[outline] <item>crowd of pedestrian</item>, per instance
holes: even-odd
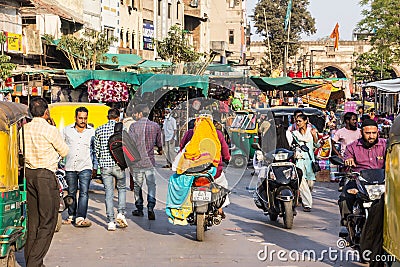
[[[96,129],[88,124],[89,110],[83,106],[75,109],[75,122],[65,127],[60,134],[52,121],[47,103],[43,98],[36,98],[31,101],[29,108],[34,120],[24,126],[25,136],[25,151],[27,186],[27,198],[29,215],[27,240],[25,250],[25,258],[28,266],[41,266],[51,242],[55,227],[59,205],[59,189],[55,174],[61,160],[64,166],[68,188],[68,195],[74,199],[73,204],[68,207],[68,217],[62,223],[80,227],[90,227],[91,223],[87,218],[89,194],[89,185],[92,178],[96,177],[97,169],[101,170],[102,182],[104,186],[107,230],[112,231],[129,226],[126,219],[126,178],[129,174],[129,188],[133,191],[136,210],[131,211],[133,216],[144,216],[144,202],[142,186],[145,180],[147,185],[147,219],[156,220],[154,209],[156,205],[155,148],[158,154],[165,154],[167,162],[164,168],[171,168],[177,152],[174,148],[178,145],[177,124],[169,108],[164,110],[165,118],[162,126],[148,119],[151,109],[145,104],[139,104],[134,107],[128,107],[122,121],[123,128],[136,143],[140,159],[129,166],[129,173],[118,165],[110,152],[109,139],[115,133],[117,124],[121,118],[120,110],[113,108],[109,109],[107,116],[108,122]],[[296,165],[302,175],[300,193],[304,212],[310,212],[312,208],[312,193],[316,176],[313,166],[317,159],[313,152],[321,146],[321,135],[301,108],[293,113],[291,124],[287,129],[278,118],[275,122],[276,129],[266,118],[260,118],[260,134],[266,136],[274,129],[277,135],[277,147],[290,148],[297,142],[296,155]],[[332,152],[345,160],[347,165],[360,166],[366,162],[355,157],[359,149],[358,144],[363,146],[383,144],[382,140],[377,138],[371,131],[381,125],[391,125],[391,117],[386,114],[376,115],[373,108],[366,115],[361,107],[357,112],[346,112],[339,118],[333,110],[326,113],[325,130],[332,142]],[[230,159],[228,146],[221,131],[217,131],[222,150],[220,162],[217,169],[216,182],[227,188],[227,180],[222,170],[223,162]],[[185,135],[180,144],[182,150],[194,134],[191,128]],[[113,200],[115,188],[118,193],[117,213],[115,217]],[[302,145],[308,146],[308,151],[298,148]],[[220,213],[224,216],[222,209]]]

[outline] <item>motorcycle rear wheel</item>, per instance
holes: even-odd
[[[203,241],[205,236],[205,214],[203,213],[197,213],[196,216],[196,237],[197,241]]]
[[[291,229],[293,226],[294,215],[293,214],[293,205],[292,201],[288,201],[290,202],[283,202],[284,214],[283,219],[284,223],[284,227],[287,229]]]

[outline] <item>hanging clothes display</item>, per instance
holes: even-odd
[[[87,82],[88,90],[88,97],[89,101],[94,100],[101,102],[123,102],[128,101],[129,95],[128,87],[126,83],[114,81],[98,80],[92,80]]]

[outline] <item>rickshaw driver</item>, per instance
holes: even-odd
[[[386,140],[382,138],[378,138],[378,127],[376,122],[370,119],[366,119],[363,123],[361,129],[362,137],[347,146],[344,155],[345,161],[345,165],[352,167],[353,171],[358,172],[368,169],[383,169],[385,165],[386,144]],[[342,192],[339,198],[338,203],[341,215],[341,222],[342,226],[346,226],[346,221],[347,215],[352,213],[353,206],[355,199],[355,194],[348,193],[348,190],[357,188],[355,181],[349,181],[343,188]]]
[[[24,254],[27,267],[36,267],[43,266],[43,260],[50,246],[56,225],[59,206],[59,187],[57,179],[55,175],[60,157],[65,157],[68,153],[69,148],[63,140],[59,131],[55,126],[48,124],[51,120],[47,102],[44,98],[35,98],[30,102],[29,109],[34,119],[23,126],[25,147],[26,176],[27,198],[28,220],[27,240],[25,246]]]

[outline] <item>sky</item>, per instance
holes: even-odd
[[[362,19],[361,12],[362,9],[359,5],[359,0],[310,0],[309,11],[316,21],[316,27],[317,31],[316,34],[309,36],[306,35],[302,36],[302,40],[316,40],[323,37],[329,36],[337,23],[339,23],[339,30],[340,40],[352,40],[352,32],[356,25]],[[253,15],[255,6],[258,1],[256,0],[247,0],[246,5],[247,15]],[[253,34],[251,39],[252,41],[263,40],[263,37],[254,34],[255,30],[251,22],[252,32]]]

